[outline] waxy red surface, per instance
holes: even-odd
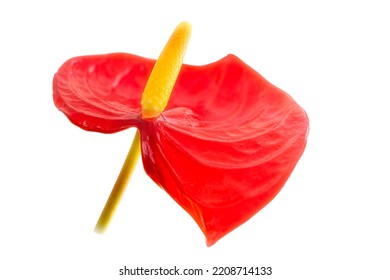
[[[234,55],[229,55],[219,61],[203,66],[183,65],[167,107],[157,118],[145,119],[141,117],[141,95],[155,61],[130,54],[116,53],[72,58],[63,64],[55,75],[53,84],[55,105],[76,125],[86,130],[107,133],[113,133],[131,127],[140,129],[143,164],[147,174],[192,216],[206,236],[208,246],[212,245],[223,236],[249,219],[272,200],[283,186],[296,165],[305,148],[309,125],[306,113],[288,94],[273,85]]]

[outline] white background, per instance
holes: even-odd
[[[69,1],[1,1],[0,9],[0,279],[127,279],[117,273],[123,266],[199,268],[212,270],[212,266],[272,266],[274,274],[263,279],[390,279],[389,170],[390,19],[387,1],[166,1]],[[71,124],[55,107],[52,100],[52,77],[63,62],[74,56],[114,52],[127,52],[155,59],[176,25],[183,20],[191,21],[194,33],[184,62],[191,64],[206,64],[231,53],[237,55],[273,83],[290,93],[310,116],[311,128],[307,149],[283,190],[269,205],[249,221],[211,247],[206,247],[203,235],[191,218],[148,178],[140,163],[108,232],[104,235],[94,234],[93,228],[119,171],[134,134],[134,129],[111,135],[86,132]],[[192,278],[212,279],[218,276],[204,276]],[[184,275],[165,279],[187,279]],[[238,279],[253,279],[249,275]]]

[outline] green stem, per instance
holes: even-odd
[[[140,142],[140,135],[138,130],[137,130],[131,147],[126,158],[120,173],[114,186],[103,210],[97,223],[95,228],[95,232],[99,233],[103,233],[106,231],[115,211],[118,206],[137,163],[141,153]]]

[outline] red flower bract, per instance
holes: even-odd
[[[130,54],[116,53],[112,54],[78,57],[64,63],[54,77],[54,100],[57,107],[76,125],[87,130],[108,133],[112,133],[131,127],[140,129],[143,164],[147,174],[193,217],[206,236],[208,246],[212,245],[223,236],[246,221],[271,201],[280,190],[293,170],[304,150],[308,131],[308,119],[306,113],[289,95],[273,85],[234,55],[229,55],[219,61],[203,66],[183,65],[166,109],[156,118],[146,119],[141,118],[141,96],[155,61]]]

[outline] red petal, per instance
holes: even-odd
[[[280,190],[293,170],[305,147],[308,130],[308,120],[305,113],[290,96],[272,85],[256,72],[232,54],[219,61],[205,66],[194,66],[184,65],[165,111],[156,119],[143,120],[140,116],[140,100],[142,92],[155,61],[128,54],[111,54],[75,58],[66,62],[54,77],[54,100],[56,105],[75,124],[87,130],[111,133],[136,125],[141,131],[142,151],[145,170],[154,181],[161,186],[193,217],[205,234],[209,246],[251,217],[273,199]]]
[[[220,61],[205,68],[189,67],[182,74],[168,107],[159,118],[151,122],[145,122],[141,128],[143,159],[145,169],[151,178],[168,192],[196,221],[206,236],[208,245],[211,245],[223,236],[247,220],[272,200],[282,187],[293,170],[305,147],[308,128],[308,120],[305,113],[290,96],[272,85],[236,57],[229,56]],[[208,73],[198,74],[204,70]]]

